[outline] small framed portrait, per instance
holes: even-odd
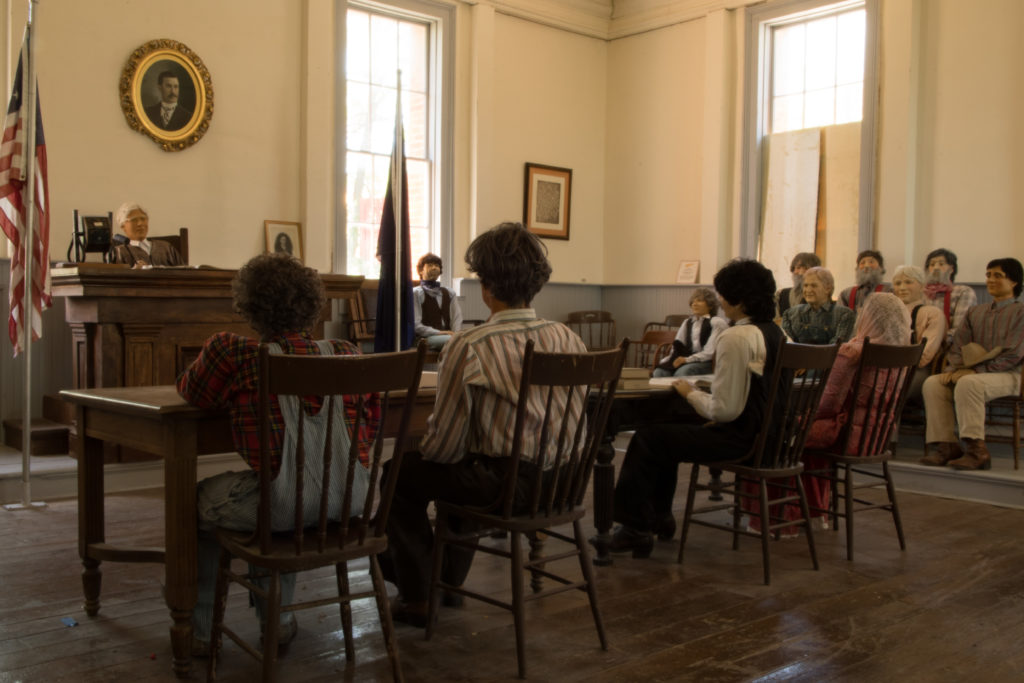
[[[569,236],[570,203],[571,193],[572,170],[526,162],[525,167],[524,212],[524,223],[529,231],[541,237],[568,240]]]
[[[129,57],[122,72],[119,88],[122,110],[130,127],[151,138],[166,151],[180,151],[196,143],[207,132],[213,113],[213,91],[211,77],[200,57],[184,44],[170,39],[158,39],[147,42],[133,51]]]
[[[284,252],[296,257],[299,261],[304,263],[301,223],[284,221],[264,220],[265,229],[266,253]]]

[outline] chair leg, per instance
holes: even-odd
[[[519,677],[525,679],[527,675],[525,652],[525,625],[524,572],[522,549],[522,535],[517,532],[510,532],[511,540],[511,586],[512,592],[514,625]]]
[[[839,495],[838,466],[833,462],[828,465],[831,472],[829,508],[831,512],[830,519],[830,526],[834,533],[838,533],[838,518]]]
[[[210,654],[207,672],[207,681],[212,681],[216,679],[216,668],[222,641],[222,629],[226,607],[228,588],[227,572],[230,570],[231,556],[227,549],[221,548],[215,588],[213,619],[210,637]]]
[[[808,545],[814,569],[819,570],[820,568],[816,552],[809,506],[807,500],[805,489],[800,475],[796,475],[795,479],[799,497],[801,509],[805,524]]]
[[[744,481],[738,474],[734,476],[732,493],[733,497],[733,509],[732,507],[733,519],[732,550],[738,550],[739,546],[739,532],[742,514],[740,490]]]
[[[1013,409],[1013,425],[1012,429],[1013,435],[1013,445],[1014,467],[1015,471],[1019,469],[1020,426],[1020,402],[1014,402]]]
[[[431,579],[428,596],[428,610],[425,634],[425,640],[429,640],[432,636],[438,613],[440,600],[439,584],[440,584],[443,565],[444,547],[448,530],[448,517],[447,512],[438,510],[435,521]]]
[[[374,590],[381,627],[387,653],[392,666],[393,679],[398,683],[404,680],[400,664],[397,643],[389,603],[387,597],[387,590],[376,555],[369,555],[371,580]]]
[[[851,465],[845,463],[843,486],[845,494],[844,499],[846,519],[847,549],[847,557],[848,561],[852,561],[853,557],[854,539],[854,495],[852,477]]]
[[[598,603],[596,588],[594,581],[594,573],[589,551],[589,544],[583,533],[581,521],[576,519],[573,523],[574,537],[583,576],[586,583],[587,594],[602,650],[608,651],[608,645],[605,631]]]
[[[341,620],[345,643],[346,660],[350,662],[354,661],[355,655],[353,640],[351,603],[346,600],[339,604]],[[347,563],[341,562],[336,565],[336,574],[337,586],[339,598],[350,595],[350,590]]]
[[[762,476],[759,480],[760,511],[761,521],[761,538],[764,580],[765,585],[770,585],[770,567],[769,546],[770,524],[770,516],[768,504],[767,483]]]
[[[700,468],[699,464],[693,464],[691,468],[691,473],[687,496],[687,502],[681,529],[679,549],[677,557],[677,563],[682,564],[683,558],[684,550],[694,506],[694,501]]]
[[[905,550],[906,548],[904,532],[902,526],[895,490],[888,462],[883,462],[882,465],[889,499],[890,509],[896,529],[899,543],[901,550]]]
[[[271,683],[274,679],[276,663],[281,609],[280,570],[272,570],[269,579],[269,585],[266,598],[267,608],[266,618],[263,635],[262,682]]]
[[[534,531],[527,534],[530,549],[529,558],[531,562],[541,559],[543,555],[546,538],[542,532],[538,531]],[[531,568],[531,579],[530,584],[531,590],[535,593],[539,593],[543,588],[543,576],[537,569]],[[535,566],[539,569],[545,569],[545,564],[541,563]]]

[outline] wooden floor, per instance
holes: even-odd
[[[1024,512],[908,494],[901,497],[909,549],[901,554],[888,517],[878,512],[859,517],[857,560],[846,562],[843,533],[818,532],[821,571],[812,571],[803,539],[772,544],[774,583],[762,586],[758,542],[745,538],[738,553],[730,550],[728,536],[710,529],[694,529],[684,566],[675,565],[676,543],[658,543],[651,560],[617,557],[614,567],[598,568],[599,591],[611,648],[601,652],[584,597],[575,593],[528,605],[528,657],[532,681],[1012,681],[1024,678]],[[62,501],[39,511],[0,512],[0,681],[172,681],[167,613],[160,600],[159,566],[105,563],[101,615],[90,620],[81,610],[75,501]],[[406,678],[411,681],[469,681],[514,680],[516,668],[510,614],[475,602],[460,609],[444,609],[433,641],[424,642],[421,630],[399,626],[400,651]],[[357,654],[353,665],[344,661],[337,612],[323,608],[300,613],[300,637],[282,660],[280,681],[389,680],[389,671],[373,605],[365,602],[356,606]],[[108,497],[108,540],[161,543],[161,491]],[[469,582],[488,591],[507,594],[507,568],[488,557],[479,555]],[[254,681],[256,666],[236,646],[226,644],[219,680]],[[333,574],[320,572],[300,578],[298,590],[303,598],[333,590]],[[251,638],[257,630],[243,593],[232,595],[228,615],[241,616]],[[365,581],[365,564],[353,568],[353,582]],[[196,660],[196,678],[203,677],[203,660]]]

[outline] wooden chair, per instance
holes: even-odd
[[[986,429],[985,440],[990,442],[1005,443],[1010,442],[1013,451],[1014,463],[1014,470],[1019,469],[1019,457],[1021,438],[1021,409],[1024,404],[1024,382],[1022,382],[1020,390],[1017,394],[999,397],[989,401],[986,407]],[[988,426],[1010,426],[1013,433],[1009,436],[989,431]]]
[[[662,322],[654,321],[646,323],[644,329],[644,333],[650,330],[670,330],[675,334],[689,316],[685,314],[672,314],[666,316]]]
[[[177,249],[181,256],[185,265],[189,264],[189,232],[187,227],[180,227],[178,235],[151,236],[150,240],[159,240],[167,242]]]
[[[677,562],[682,562],[690,525],[695,524],[733,533],[733,550],[737,550],[740,534],[761,539],[764,583],[770,584],[769,536],[780,528],[791,525],[804,525],[814,570],[819,568],[807,500],[800,476],[804,468],[801,460],[804,444],[839,346],[821,346],[787,343],[782,347],[770,381],[768,396],[778,396],[776,406],[770,404],[761,429],[748,455],[740,461],[714,463],[714,468],[735,474],[733,481],[716,485],[720,492],[731,496],[732,500],[694,508],[697,491],[715,492],[715,485],[697,483],[702,465],[692,466]],[[741,499],[756,497],[747,491],[744,482],[757,482],[761,527],[759,532],[741,529]],[[798,520],[783,520],[782,505],[798,501],[803,516]],[[707,513],[719,513],[724,509],[732,512],[732,525],[695,517]],[[806,371],[794,379],[796,370]]]
[[[668,355],[671,351],[672,344],[676,334],[674,330],[663,329],[645,331],[639,342],[631,343],[629,367],[644,368],[653,371],[660,359]]]
[[[613,348],[618,344],[615,323],[610,312],[597,310],[599,311],[580,311],[570,312],[567,317],[566,325],[580,336],[584,342],[588,350],[593,351]]]
[[[223,633],[262,663],[262,681],[273,681],[280,613],[335,603],[339,605],[348,662],[354,660],[351,601],[375,597],[386,647],[395,681],[402,677],[385,584],[376,557],[388,544],[385,528],[403,452],[404,439],[414,405],[423,362],[424,346],[404,352],[361,356],[319,356],[271,355],[266,345],[260,345],[259,392],[261,434],[258,521],[255,533],[218,529],[215,536],[222,547],[217,581],[208,680],[214,680]],[[269,451],[271,396],[324,396],[323,410],[330,411],[333,401],[343,400],[341,394],[358,396],[356,424],[328,424],[319,489],[305,490],[312,482],[303,482],[307,456],[301,440],[305,411],[300,409],[294,497],[295,503],[293,531],[272,533],[271,459]],[[331,430],[343,428],[356,435],[362,425],[365,395],[379,393],[382,425],[389,417],[389,409],[400,410],[399,427],[393,445],[393,465],[377,496],[384,444],[383,429],[378,430],[370,449],[368,483],[364,502],[360,504],[353,485],[358,461],[358,440],[353,438],[345,466],[339,458],[345,454],[331,452]],[[223,623],[229,581],[238,583],[261,596],[268,604],[262,654]],[[284,606],[280,605],[280,574],[331,566],[336,568],[338,596]],[[350,591],[347,562],[368,557],[372,590],[357,592]],[[231,571],[231,558],[239,558],[261,569],[258,576],[269,577],[269,588],[263,591],[253,581],[256,575]],[[340,498],[340,518],[329,518],[327,501]],[[394,392],[404,392],[401,409],[392,405]],[[313,504],[303,500],[312,497],[319,514],[308,516]],[[351,512],[354,503],[359,512]]]
[[[461,506],[438,501],[432,575],[426,637],[433,633],[441,590],[464,595],[513,611],[519,677],[526,677],[525,636],[525,602],[576,589],[586,592],[602,649],[608,648],[597,600],[588,545],[581,523],[585,510],[583,501],[628,345],[625,339],[618,348],[601,352],[569,354],[535,352],[532,339],[526,343],[511,456],[512,461],[503,496],[488,507]],[[445,547],[448,543],[511,559],[511,603],[440,580]],[[521,461],[528,402],[546,405],[544,420],[537,428],[540,453],[531,453],[527,460],[537,465],[530,492],[520,492],[520,500],[530,500],[527,509],[515,509],[517,474]],[[565,552],[547,555],[539,546],[524,563],[522,539],[523,534],[560,540],[572,546]],[[577,556],[583,578],[578,581],[555,573],[546,563]],[[481,530],[475,534],[453,534],[447,522],[451,516],[477,521]],[[524,589],[525,572],[551,579],[555,585],[526,595]],[[510,550],[479,544],[480,537],[490,536],[495,529],[509,532]],[[567,407],[585,410],[586,415],[569,434],[569,420],[550,421],[552,416],[566,414]],[[571,536],[555,530],[559,526],[572,523]],[[554,453],[544,453],[546,447],[554,447]]]
[[[865,338],[859,366],[852,386],[858,388],[855,402],[864,405],[864,421],[849,419],[840,433],[837,450],[813,451],[829,461],[829,468],[808,472],[831,481],[830,510],[817,510],[829,513],[832,528],[838,532],[838,518],[844,518],[847,538],[847,559],[853,560],[854,536],[854,514],[869,510],[885,510],[891,513],[902,551],[906,546],[892,478],[888,463],[892,458],[891,437],[905,403],[908,388],[924,348],[924,342],[916,345],[900,346],[872,344]],[[859,492],[885,485],[887,500],[881,503],[861,498]],[[881,473],[874,469],[863,469],[862,465],[881,465]],[[850,405],[849,410],[860,412],[859,408]],[[844,502],[841,512],[839,506],[840,498]]]

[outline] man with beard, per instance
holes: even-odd
[[[821,260],[815,253],[807,252],[800,252],[793,257],[790,268],[793,284],[792,288],[784,288],[778,291],[776,299],[777,318],[781,318],[790,307],[805,303],[802,292],[803,275],[809,268],[821,266]]]
[[[922,388],[926,414],[926,432],[927,454],[921,461],[925,465],[940,466],[947,465],[960,470],[990,469],[991,461],[985,442],[985,405],[992,399],[1017,393],[1020,387],[1022,363],[1024,359],[1024,305],[1016,299],[1021,296],[1024,266],[1015,258],[999,258],[989,262],[986,268],[986,288],[994,301],[972,307],[956,331],[947,357],[945,372],[927,377]],[[958,428],[962,449],[953,426]]]
[[[892,286],[881,281],[885,272],[884,267],[884,259],[881,253],[875,250],[865,250],[858,254],[856,276],[856,286],[847,288],[842,291],[839,298],[839,303],[859,313],[869,295],[876,292],[892,292]]]
[[[960,327],[967,315],[968,310],[977,303],[977,295],[970,286],[953,284],[958,271],[957,256],[952,252],[943,248],[937,248],[927,255],[925,267],[927,278],[924,294],[927,301],[942,310],[947,322],[947,342],[951,343],[955,332]]]

